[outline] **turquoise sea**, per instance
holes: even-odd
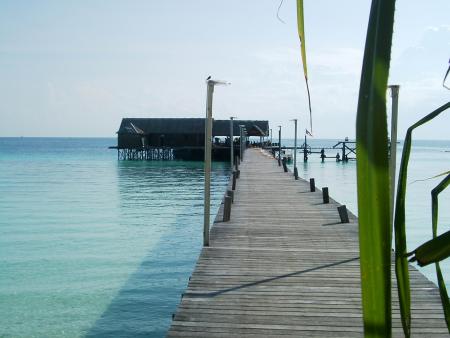
[[[106,148],[116,143],[115,139],[0,138],[0,337],[163,337],[189,278],[202,245],[203,217],[203,164],[199,162],[117,161],[116,152]],[[227,184],[228,166],[217,162],[213,168],[212,199],[212,215],[216,213]]]
[[[201,248],[203,219],[203,164],[199,162],[163,161],[117,161],[116,152],[106,148],[116,143],[115,139],[89,138],[0,138],[0,337],[164,337]],[[305,165],[299,155],[299,175],[305,178],[315,177],[317,185],[330,187],[330,195],[356,212],[355,162],[339,163],[328,159],[323,165],[316,154]],[[409,250],[431,237],[430,191],[440,180],[435,179],[408,185],[408,222]],[[450,141],[419,141],[414,144],[410,173],[411,181],[426,178],[450,169]],[[215,163],[213,167],[212,194],[212,217],[216,212],[228,182],[229,168],[228,163]],[[440,230],[447,229],[450,223],[450,190],[440,196]],[[314,140],[311,145],[327,146],[337,142],[331,140]],[[450,264],[446,261],[443,268],[448,285],[450,281]],[[434,271],[432,267],[422,270],[433,281]]]
[[[431,217],[431,191],[445,176],[429,180],[425,179],[450,170],[450,141],[444,140],[419,140],[413,142],[408,171],[408,179],[406,203],[407,247],[409,252],[432,238]],[[321,163],[320,154],[311,154],[307,163],[303,162],[303,153],[298,152],[297,161],[299,176],[309,181],[309,178],[315,178],[316,186],[320,188],[325,186],[329,187],[329,195],[339,202],[346,205],[348,209],[357,215],[356,161],[350,159],[348,163],[336,162],[335,158],[326,159],[325,163]],[[449,230],[450,226],[450,187],[439,195],[439,212],[438,233],[440,234]],[[332,147],[337,144],[338,140],[316,140],[312,139],[307,141],[311,147]],[[450,288],[450,258],[440,264],[447,287]],[[434,265],[421,268],[417,268],[437,285],[437,282]],[[397,145],[397,177],[403,148],[403,141]],[[327,156],[335,156],[340,149],[326,151]],[[294,146],[294,140],[286,140],[281,143],[288,146]],[[354,153],[349,156],[354,157]]]

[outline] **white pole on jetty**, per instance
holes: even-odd
[[[234,160],[234,144],[233,140],[234,136],[234,126],[233,121],[234,117],[230,117],[230,156],[231,170],[233,170]]]
[[[295,130],[294,149],[294,173],[295,179],[298,179],[297,163],[296,158],[297,160],[297,121],[298,121],[297,119],[293,119],[295,126]]]
[[[212,107],[214,87],[216,85],[226,85],[229,83],[222,81],[212,80],[210,76],[206,79],[207,89],[206,114],[205,125],[205,150],[204,173],[204,220],[203,243],[204,246],[209,246],[209,239],[210,217],[210,194],[211,172],[211,159],[212,137]]]
[[[278,128],[279,126],[279,147],[278,162],[279,166],[282,164],[280,164],[281,162],[281,127],[283,126],[279,125]]]
[[[245,153],[245,152],[247,148],[247,142],[248,140],[247,131],[245,127],[245,124],[243,127],[243,135],[244,139],[243,150],[243,157]]]
[[[244,133],[245,125],[239,125],[240,131],[240,159],[242,162],[243,158],[244,148],[244,143],[242,142],[245,142],[244,137]]]
[[[396,172],[396,163],[397,141],[397,129],[398,109],[399,85],[390,85],[389,87],[391,91],[392,103],[391,123],[390,144],[390,163],[389,161],[390,169],[390,183],[391,201],[390,205],[391,219],[391,226],[392,228],[394,213],[395,184]]]
[[[239,156],[241,162],[242,160],[242,125],[239,125]]]

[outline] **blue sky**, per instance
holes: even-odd
[[[283,125],[288,137],[293,135],[292,118],[298,118],[303,130],[307,117],[307,101],[301,67],[296,24],[295,0],[285,0],[280,12],[285,25],[275,17],[279,0],[182,1],[12,1],[2,0],[0,7],[0,136],[114,136],[122,117],[203,117],[205,109],[205,78],[209,75],[232,82],[231,86],[216,88],[214,100],[214,116],[221,119],[236,116],[243,119],[269,119],[272,126]],[[315,137],[320,138],[334,138],[353,137],[361,63],[370,5],[369,1],[348,0],[344,1],[305,0],[306,37]],[[441,84],[450,56],[450,2],[446,0],[429,1],[401,0],[397,4],[390,84],[400,84],[399,138],[403,138],[405,128],[430,111],[448,101],[450,94]],[[449,139],[450,113],[416,133],[416,138]]]

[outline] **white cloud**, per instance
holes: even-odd
[[[316,67],[329,74],[336,75],[348,75],[359,76],[361,69],[363,54],[363,50],[352,48],[337,48],[333,49],[329,49],[310,53],[309,61],[311,66]]]

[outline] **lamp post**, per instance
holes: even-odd
[[[242,160],[242,125],[239,125],[239,156],[241,162]]]
[[[207,87],[206,115],[205,124],[205,146],[204,181],[204,220],[203,243],[204,246],[209,246],[209,236],[210,214],[210,195],[211,173],[211,159],[212,137],[212,107],[214,87],[217,85],[227,85],[228,83],[223,81],[213,80],[209,76],[206,81]]]
[[[243,146],[243,155],[245,155],[245,152],[247,148],[247,140],[248,136],[247,135],[247,131],[244,125],[243,130],[243,137],[244,141]]]
[[[297,119],[293,119],[295,126],[295,131],[294,148],[294,176],[297,181],[298,179],[298,172],[296,159],[297,155]]]
[[[278,162],[279,166],[281,166],[281,125],[277,126],[279,127],[279,147]]]
[[[240,129],[240,155],[241,161],[243,160],[244,148],[245,146],[243,142],[245,130],[245,125],[239,125]]]
[[[397,127],[398,107],[399,85],[390,85],[389,87],[391,91],[392,103],[391,126],[391,130],[390,137],[391,141],[390,146],[390,154],[389,167],[390,174],[391,204],[391,228],[393,223],[394,207],[395,187],[396,165],[397,136]]]
[[[231,157],[230,161],[231,165],[231,169],[233,169],[234,161],[234,124],[233,120],[237,117],[230,117],[230,157]]]

